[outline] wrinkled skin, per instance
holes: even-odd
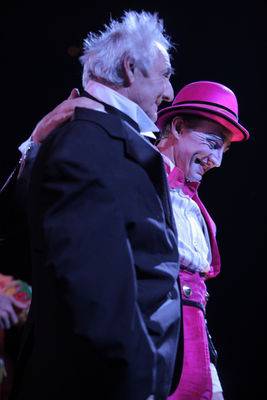
[[[170,79],[172,70],[169,56],[165,49],[158,44],[158,49],[154,59],[151,63],[151,65],[148,69],[147,74],[145,74],[135,65],[131,61],[126,59],[124,64],[125,78],[127,85],[121,88],[118,88],[118,92],[137,104],[148,116],[154,123],[157,119],[158,108],[162,101],[171,102],[173,99],[174,94]]]

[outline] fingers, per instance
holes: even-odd
[[[72,90],[68,98],[69,100],[72,99],[79,97],[80,93],[79,95],[79,90],[76,88],[72,89]]]
[[[12,304],[13,302],[11,297],[3,295],[1,295],[0,298],[0,329],[8,329],[13,325],[18,323],[18,318]]]
[[[9,329],[11,325],[9,319],[9,315],[5,310],[1,310],[0,313],[0,329]]]
[[[56,108],[49,113],[38,123],[31,136],[33,140],[37,143],[42,143],[51,132],[55,129],[59,127],[64,123],[68,121],[72,116],[76,107],[87,108],[99,111],[106,111],[103,105],[93,100],[83,97],[79,97],[79,93],[78,89],[73,89],[68,99],[59,104]]]
[[[21,301],[14,299],[16,298],[11,297],[11,301],[13,305],[22,310],[27,308],[28,306],[28,304],[27,303],[19,302]]]
[[[72,100],[72,107],[73,109],[76,107],[88,108],[93,110],[102,111],[103,111],[104,113],[105,109],[104,105],[93,100],[89,99],[85,97],[79,97],[79,98]]]

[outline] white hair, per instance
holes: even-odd
[[[84,41],[83,54],[79,59],[83,65],[83,76],[82,80],[84,89],[90,79],[94,79],[122,87],[124,82],[123,73],[123,62],[126,57],[130,57],[136,66],[146,75],[156,53],[158,48],[165,50],[167,54],[173,46],[170,39],[165,33],[162,20],[158,18],[157,12],[153,14],[143,11],[139,13],[134,11],[125,12],[120,20],[111,20],[109,25],[105,25],[105,31],[100,31],[96,34],[90,32]]]

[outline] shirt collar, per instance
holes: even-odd
[[[142,135],[150,137],[157,139],[153,132],[159,132],[158,128],[142,109],[135,103],[112,89],[98,82],[89,79],[86,89],[87,91],[97,98],[112,106],[128,115],[131,118],[139,125]]]
[[[181,188],[185,194],[186,194],[191,197],[196,193],[200,183],[198,182],[194,182],[186,181],[184,174],[184,172],[171,161],[168,157],[163,154],[162,155],[164,162],[168,180],[169,188],[174,189]]]

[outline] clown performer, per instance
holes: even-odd
[[[213,168],[221,166],[224,153],[228,150],[232,142],[241,142],[249,139],[249,133],[238,121],[238,104],[235,94],[227,87],[219,83],[206,81],[199,81],[187,85],[181,89],[173,101],[172,106],[162,109],[158,114],[157,124],[162,133],[158,148],[162,154],[165,162],[169,185],[174,216],[178,233],[178,246],[181,266],[179,277],[182,290],[183,302],[184,359],[181,379],[178,387],[169,400],[189,400],[206,399],[219,400],[223,399],[223,392],[216,369],[217,354],[207,328],[206,317],[206,305],[208,297],[206,286],[206,280],[216,277],[220,271],[220,257],[215,236],[216,229],[213,221],[198,195],[198,188],[204,174]]]

